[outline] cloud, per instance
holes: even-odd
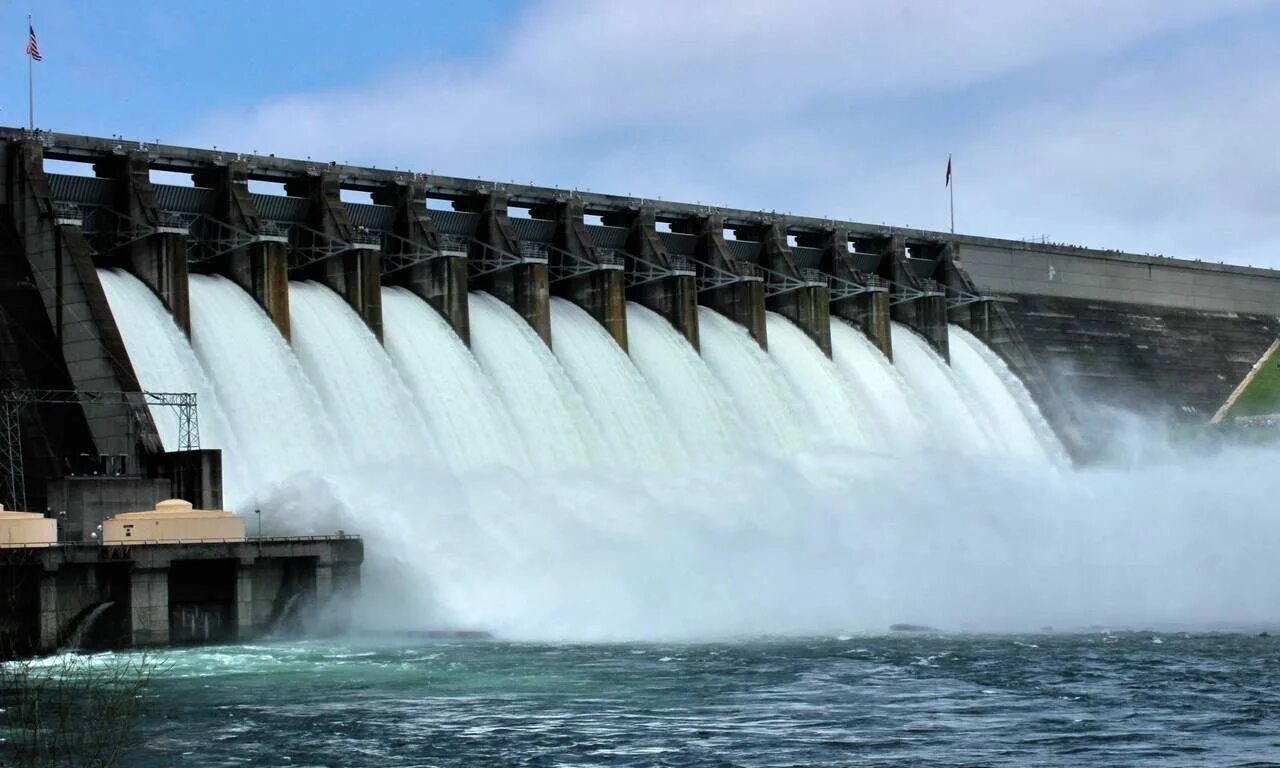
[[[1280,72],[1277,56],[1255,39],[1240,47],[1236,20],[1259,14],[1263,3],[1135,0],[1131,2],[839,2],[828,0],[783,5],[757,0],[716,0],[698,3],[544,3],[519,17],[492,58],[373,73],[364,87],[296,94],[204,118],[182,138],[193,143],[527,182],[935,228],[947,225],[941,173],[946,153],[957,153],[958,213],[964,231],[1005,236],[1048,233],[1055,239],[1196,257],[1211,248],[1218,258],[1280,264],[1265,248],[1267,204],[1275,199],[1269,129],[1277,116],[1274,90],[1265,84]],[[1203,42],[1191,31],[1225,27]]]

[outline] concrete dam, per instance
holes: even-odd
[[[57,515],[62,541],[90,541],[105,517],[179,497],[204,508],[260,509],[269,534],[377,529],[393,553],[374,565],[389,572],[425,557],[463,564],[472,543],[440,534],[402,542],[424,488],[445,506],[483,506],[509,537],[538,536],[509,515],[560,503],[555,491],[515,496],[516,477],[559,476],[602,509],[623,505],[616,494],[577,480],[623,471],[647,478],[732,463],[854,450],[926,472],[955,455],[1052,464],[1087,459],[1097,449],[1098,415],[1111,406],[1197,423],[1207,421],[1280,333],[1280,272],[1189,261],[290,159],[2,128],[4,144],[0,350],[5,430],[0,494],[6,507]]]

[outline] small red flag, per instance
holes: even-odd
[[[951,157],[949,154],[946,168],[945,181],[945,185],[948,186],[950,185],[952,177],[952,164]]]

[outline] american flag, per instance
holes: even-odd
[[[42,61],[43,58],[39,50],[35,33],[33,27],[29,24],[29,34],[26,52],[34,61]]]

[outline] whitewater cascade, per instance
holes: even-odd
[[[701,355],[651,310],[628,305],[630,354],[626,356],[585,312],[563,301],[553,303],[554,354],[515,311],[486,293],[471,295],[471,350],[427,303],[403,288],[384,288],[385,347],[380,347],[347,304],[317,285],[292,284],[294,339],[291,346],[247,293],[222,277],[191,276],[192,334],[190,345],[146,286],[125,273],[109,272],[103,280],[139,377],[147,388],[198,392],[206,446],[227,448],[226,468],[243,467],[245,480],[228,504],[260,503],[280,532],[359,531],[368,543],[360,621],[371,626],[472,626],[518,637],[593,639],[878,629],[899,620],[958,628],[1034,628],[1040,624],[1259,616],[1274,607],[1275,589],[1257,589],[1259,571],[1280,539],[1252,510],[1273,455],[1246,450],[1189,465],[1143,466],[1139,471],[1061,470],[1062,451],[1022,385],[995,354],[961,329],[952,328],[952,366],[907,328],[894,325],[895,364],[889,363],[854,327],[832,323],[833,361],[783,317],[769,316],[770,352],[761,350],[742,327],[706,308],[700,309]],[[347,403],[358,384],[364,401]]]

